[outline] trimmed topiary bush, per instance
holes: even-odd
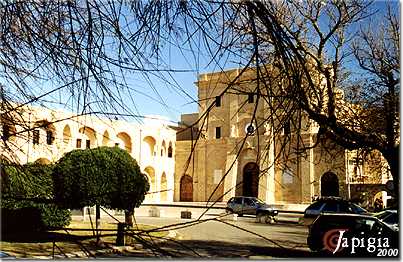
[[[141,173],[140,168],[135,159],[132,158],[129,153],[118,147],[99,147],[99,148],[80,150],[74,150],[68,153],[57,162],[53,171],[53,177],[56,203],[66,208],[75,209],[91,206],[98,205],[113,209],[124,210],[132,210],[140,205],[144,199],[146,193],[149,189],[149,184],[145,175]]]

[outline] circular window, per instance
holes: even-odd
[[[247,124],[245,127],[245,131],[247,135],[254,135],[255,133],[256,128],[254,124],[253,123],[251,124]]]

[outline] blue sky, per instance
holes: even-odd
[[[166,82],[153,78],[153,83],[158,90],[161,97],[160,99],[156,93],[155,94],[145,81],[139,81],[135,76],[131,77],[133,86],[140,89],[151,97],[140,94],[136,100],[136,105],[141,114],[147,115],[152,114],[162,115],[174,121],[179,121],[180,114],[197,112],[198,108],[196,103],[192,100],[197,100],[197,90],[194,83],[197,79],[197,74],[221,70],[213,65],[207,65],[210,58],[205,52],[202,47],[197,51],[199,57],[195,59],[189,52],[183,51],[186,54],[181,54],[177,47],[170,47],[170,51],[164,50],[171,55],[164,56],[167,64],[171,65],[173,69],[178,69],[189,70],[193,72],[175,73],[172,74],[175,80],[191,97],[191,98],[179,93]],[[374,23],[375,19],[383,19],[379,17],[386,13],[385,4],[388,2],[380,1],[375,1],[370,10],[377,10],[376,18],[372,17],[368,18]],[[236,63],[226,63],[222,66],[226,69],[237,67]],[[398,7],[394,10],[399,12],[399,1],[392,1]],[[163,98],[166,105],[161,104]]]
[[[126,82],[131,91],[124,89],[121,94],[121,97],[125,107],[135,114],[144,115],[160,115],[174,122],[180,121],[180,115],[186,113],[193,113],[198,111],[197,101],[197,89],[194,83],[197,79],[198,74],[220,70],[215,63],[209,64],[210,60],[210,56],[206,54],[205,49],[201,43],[195,48],[193,53],[187,50],[188,46],[178,41],[177,46],[167,45],[162,49],[161,58],[164,59],[164,64],[169,65],[170,69],[181,70],[187,70],[187,72],[173,72],[170,76],[164,73],[165,80],[158,79],[157,77],[149,75],[149,80],[139,73],[133,72],[129,72],[125,74]],[[46,97],[45,100],[64,103],[71,103],[65,93],[55,93]],[[55,82],[39,83],[35,88],[36,94],[42,94],[55,87]],[[225,58],[220,61],[224,69],[234,68],[238,65],[232,62],[224,62]],[[374,3],[373,8],[381,10],[382,14],[386,2],[378,1]],[[62,106],[55,103],[50,103],[48,106],[58,108]],[[393,3],[399,5],[399,2],[395,1]],[[398,7],[395,11],[399,11]],[[67,111],[70,108],[66,107]],[[182,90],[177,88],[179,86]],[[182,93],[183,90],[186,94]]]

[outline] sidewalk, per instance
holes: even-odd
[[[298,214],[293,214],[280,213],[277,217],[277,221],[287,223],[294,223],[298,224],[300,220],[303,216],[304,215]]]
[[[142,258],[151,258],[155,259],[164,257],[165,258],[172,258],[167,254],[159,252],[158,248],[153,250],[148,247],[148,245],[144,246],[139,243],[129,246],[121,246],[109,245],[98,250],[93,250],[90,254],[81,251],[64,254],[55,254],[55,256],[35,256],[34,259],[69,259],[73,258],[90,259],[92,258],[99,259],[97,258],[112,259],[129,257]],[[254,216],[249,216],[239,217],[233,214],[218,213],[214,214],[210,214],[204,217],[206,219],[210,218],[211,219],[217,218],[225,220],[234,221],[244,219],[252,221],[256,221]],[[288,223],[297,224],[301,215],[297,214],[282,213],[278,215],[277,219],[279,223]],[[170,239],[180,240],[181,236],[174,230],[170,230],[169,233],[164,240],[156,240],[160,243],[164,243]],[[254,255],[248,258],[251,259],[270,259],[274,257],[268,255]],[[152,243],[156,245],[156,242]]]
[[[80,251],[73,252],[69,253],[57,253],[53,256],[49,256],[39,255],[30,257],[29,259],[83,259],[116,258],[130,257],[149,258],[155,258],[159,256],[151,249],[144,247],[141,243],[130,244],[132,245],[118,246],[109,244],[96,250],[92,250],[88,252]],[[153,242],[154,244],[164,242],[170,239],[174,239],[178,237],[178,233],[174,230],[170,230],[167,236],[163,239],[155,239]]]

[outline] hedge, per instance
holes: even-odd
[[[41,230],[59,228],[69,225],[71,218],[71,214],[69,210],[59,207],[53,203],[53,192],[52,169],[52,165],[44,165],[32,163],[21,166],[17,165],[12,165],[3,161],[2,163],[1,186],[2,197],[1,206],[2,225],[3,231],[17,230],[21,231],[32,230]]]

